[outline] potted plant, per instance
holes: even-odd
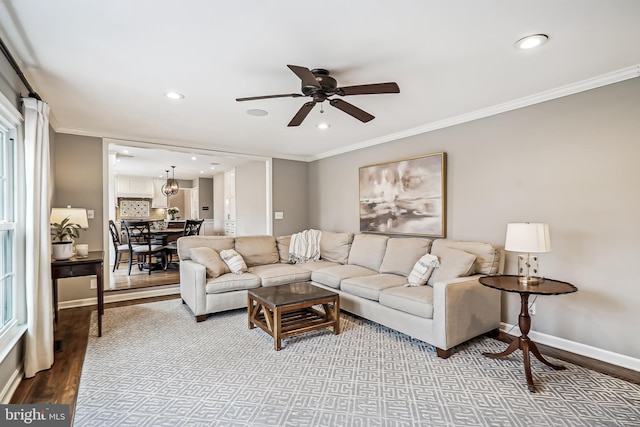
[[[169,207],[167,210],[168,215],[170,220],[175,220],[175,215],[180,212],[179,208],[177,207]]]
[[[73,239],[79,237],[81,227],[78,224],[70,222],[70,218],[66,217],[61,223],[51,223],[52,228],[51,234],[53,238],[52,245],[52,255],[55,260],[65,260],[71,258],[73,255]]]

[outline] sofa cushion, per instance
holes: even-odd
[[[473,274],[476,256],[467,252],[461,250],[449,248],[445,246],[432,247],[432,254],[438,257],[440,266],[434,270],[427,283],[431,285],[437,282],[455,278],[468,276]]]
[[[230,271],[226,263],[223,261],[218,252],[208,247],[195,247],[190,250],[191,259],[195,262],[205,266],[207,277],[215,278]]]
[[[385,253],[380,268],[380,273],[389,273],[402,275],[408,277],[414,266],[417,261],[431,249],[432,240],[421,238],[390,238],[387,242]]]
[[[323,231],[320,240],[320,245],[321,259],[342,264],[346,264],[348,260],[350,250],[354,237],[353,233],[345,233],[327,231]]]
[[[280,259],[276,243],[276,238],[272,236],[268,236],[239,236],[235,238],[235,249],[244,259],[248,267],[259,265],[278,263]]]
[[[231,273],[227,273],[215,278],[207,281],[205,289],[207,293],[211,294],[250,289],[260,287],[260,278],[252,273],[243,273],[238,275]]]
[[[222,259],[226,264],[231,272],[231,273],[236,274],[240,274],[248,270],[247,266],[241,255],[233,249],[229,249],[219,252]]]
[[[261,278],[261,285],[264,287],[274,286],[299,282],[306,282],[310,280],[311,276],[311,271],[300,267],[296,265],[290,265],[279,263],[252,267],[251,273]]]
[[[340,285],[340,289],[350,294],[371,300],[378,301],[380,291],[392,287],[402,286],[402,285],[407,283],[407,278],[403,276],[392,274],[376,274],[374,275],[364,276],[348,278],[343,280]]]
[[[354,238],[348,258],[348,264],[355,264],[378,272],[385,252],[387,242],[389,237],[380,235],[362,234],[356,234]]]
[[[313,271],[311,277],[312,281],[338,289],[340,288],[340,284],[343,279],[347,278],[377,274],[377,272],[358,265],[337,265]]]
[[[323,260],[318,261],[299,264],[296,264],[297,266],[306,270],[313,271],[324,268],[328,267],[341,265],[340,263],[327,261]]]
[[[429,319],[433,319],[433,288],[430,286],[421,286],[417,287],[398,287],[388,288],[380,292],[379,299],[380,304],[401,311],[421,317]]]
[[[280,236],[276,237],[276,242],[279,258],[280,263],[290,263],[289,256],[289,249],[291,238],[291,234],[286,236]]]
[[[439,262],[437,256],[430,254],[425,254],[417,261],[413,268],[408,277],[408,282],[406,286],[420,286],[425,285],[433,272],[435,268],[439,267]]]
[[[191,248],[198,247],[208,247],[218,252],[222,250],[234,248],[234,237],[228,236],[187,236],[181,237],[177,240],[178,255],[181,260],[186,260],[191,259],[190,252]]]
[[[476,259],[473,272],[470,274],[496,274],[498,271],[500,259],[500,250],[489,243],[470,241],[460,241],[443,239],[441,240],[436,240],[433,244],[432,250],[438,247],[443,246],[464,251],[472,254],[476,256]]]

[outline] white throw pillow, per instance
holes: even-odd
[[[233,274],[240,274],[245,271],[248,271],[248,268],[243,258],[238,252],[233,249],[229,249],[220,251],[220,255],[222,259],[227,265]]]
[[[408,284],[404,285],[411,287],[425,285],[429,279],[435,268],[440,266],[438,259],[435,255],[425,254],[415,264],[408,277]]]

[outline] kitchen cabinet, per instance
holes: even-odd
[[[235,236],[236,232],[236,213],[235,190],[235,169],[233,169],[224,173],[224,225],[225,235]]]
[[[118,176],[115,181],[116,193],[116,197],[141,198],[153,198],[154,192],[154,186],[153,179],[149,178],[131,177]]]
[[[162,187],[166,184],[166,180],[153,180],[153,193],[152,208],[168,208],[168,197],[162,193]]]

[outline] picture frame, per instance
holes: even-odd
[[[446,153],[442,152],[422,156],[368,165],[359,168],[359,206],[360,232],[365,233],[398,234],[442,238],[446,237]]]

